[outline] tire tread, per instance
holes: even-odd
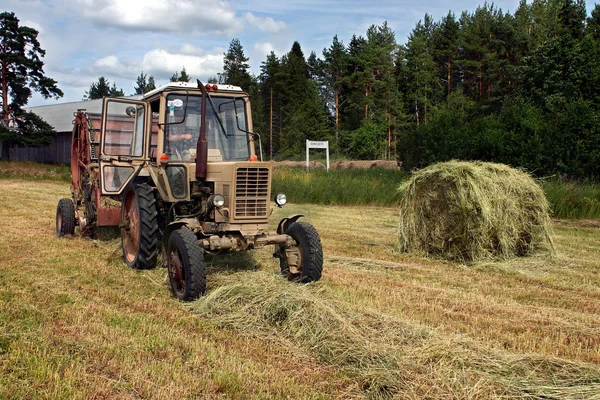
[[[75,225],[75,211],[72,199],[66,198],[61,198],[58,203],[56,215],[56,231],[57,237],[62,237],[66,235],[71,235],[74,233]],[[62,219],[61,226],[59,230],[58,223],[58,216],[60,212]]]

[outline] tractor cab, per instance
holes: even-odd
[[[249,97],[238,86],[210,84],[204,86],[183,82],[172,82],[147,93],[139,100],[116,98],[108,98],[104,100],[100,149],[102,195],[120,195],[129,183],[137,176],[144,173],[140,167],[144,165],[156,166],[152,174],[167,180],[170,184],[160,188],[164,195],[174,201],[189,197],[190,189],[180,185],[181,179],[172,182],[167,178],[185,175],[183,180],[191,182],[207,179],[208,163],[224,163],[257,161],[253,140],[258,135],[250,131],[252,126]]]

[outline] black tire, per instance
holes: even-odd
[[[281,249],[280,267],[282,275],[292,282],[307,283],[319,280],[322,276],[323,264],[323,254],[322,247],[319,235],[315,228],[310,223],[304,222],[294,222],[287,228],[285,233],[291,236],[297,243],[301,258],[300,273],[291,273],[285,258],[285,249]]]
[[[121,241],[124,259],[127,265],[132,268],[141,270],[155,268],[157,261],[159,237],[158,214],[156,207],[156,201],[153,190],[148,184],[138,184],[127,189],[123,197],[121,212],[121,223],[125,225],[121,229]]]
[[[191,301],[195,300],[204,294],[206,290],[206,272],[205,263],[202,250],[195,234],[187,228],[181,228],[172,232],[169,237],[166,256],[168,269],[169,278],[173,294],[177,298],[182,301]]]
[[[56,237],[62,237],[66,235],[71,235],[74,233],[75,225],[75,212],[73,203],[71,199],[67,198],[64,198],[59,200],[56,213]]]

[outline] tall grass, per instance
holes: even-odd
[[[328,172],[322,169],[316,169],[308,171],[301,168],[282,168],[275,169],[273,180],[273,189],[275,193],[284,192],[292,202],[330,205],[357,205],[394,206],[398,200],[398,186],[409,176],[403,171],[377,168],[358,170],[332,170]]]
[[[31,162],[15,161],[8,161],[0,160],[0,179],[11,179],[38,180],[47,180],[67,182],[71,182],[71,173],[69,165],[57,164],[44,164]]]
[[[547,181],[543,185],[547,197],[550,203],[553,216],[559,218],[582,219],[600,219],[600,184],[596,183],[567,181],[561,180]]]

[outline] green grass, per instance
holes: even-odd
[[[546,195],[551,205],[552,215],[558,218],[577,219],[600,219],[600,184],[594,183],[559,181],[548,181],[543,184]]]
[[[69,165],[59,164],[44,164],[31,162],[13,161],[8,161],[0,160],[0,179],[19,179],[39,181],[44,180],[67,182],[71,182],[71,173]]]
[[[277,168],[274,173],[273,182],[273,193],[286,193],[290,202],[330,205],[357,205],[394,206],[398,200],[398,187],[402,181],[406,179],[408,175],[403,171],[377,168],[358,170],[332,170],[328,172],[322,169],[315,169],[308,172],[301,168]]]

